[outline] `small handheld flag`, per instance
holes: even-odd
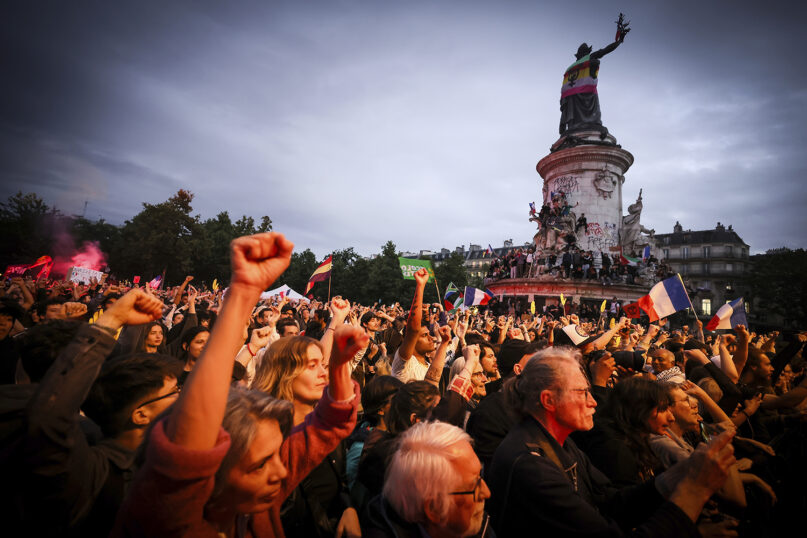
[[[493,295],[487,292],[467,285],[464,292],[464,306],[486,305],[493,297]]]
[[[605,299],[604,299],[601,305],[600,310],[601,313],[605,311],[606,307],[607,300]]]
[[[565,307],[566,300],[562,292],[560,295],[560,299],[561,305]]]
[[[444,306],[447,311],[453,310],[459,306],[458,301],[461,305],[462,299],[459,293],[458,289],[453,282],[450,282],[446,288],[446,292],[444,296]]]
[[[629,303],[631,304],[624,305],[623,308],[626,316],[631,319],[640,318],[642,314],[642,311],[638,303]]]
[[[676,312],[689,308],[691,303],[680,275],[676,275],[660,282],[653,286],[649,294],[642,297],[637,301],[639,307],[647,313],[651,322],[668,316]]]
[[[305,296],[312,289],[315,283],[329,279],[332,267],[332,255],[331,255],[317,267],[310,278],[306,287],[304,294]]]
[[[435,277],[435,273],[430,260],[425,260],[399,257],[399,264],[404,279],[414,280],[414,273],[418,271],[419,269],[424,268],[429,272],[429,282],[434,281]]]
[[[625,255],[620,247],[620,264],[625,265],[633,266],[637,266],[641,259],[637,258],[630,257]]]
[[[747,322],[744,299],[740,298],[720,306],[720,308],[705,327],[706,330],[713,331],[719,329],[732,329],[738,325],[742,325],[747,326]]]

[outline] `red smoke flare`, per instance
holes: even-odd
[[[98,242],[94,241],[87,241],[82,244],[81,248],[70,256],[70,258],[58,256],[55,262],[54,272],[62,275],[66,274],[70,267],[82,267],[98,271],[102,271],[106,265],[106,256],[101,250]]]

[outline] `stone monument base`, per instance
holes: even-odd
[[[540,278],[504,279],[488,284],[487,288],[500,300],[505,298],[522,299],[528,302],[535,301],[538,311],[545,304],[557,304],[562,293],[567,300],[572,300],[576,303],[587,302],[601,303],[603,299],[611,300],[614,296],[624,304],[635,302],[649,292],[650,286],[646,284],[636,285],[621,284],[605,285],[598,281],[586,280],[568,280],[553,278],[544,280]]]

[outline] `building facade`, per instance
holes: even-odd
[[[738,286],[742,276],[750,268],[749,247],[733,229],[732,225],[725,226],[718,222],[714,229],[694,231],[684,229],[677,221],[672,234],[655,234],[656,255],[659,259],[666,260],[672,270],[679,273],[690,290],[695,290],[690,297],[700,316],[711,316],[725,303],[743,295]]]
[[[504,241],[502,247],[493,248],[494,255],[486,254],[488,249],[476,244],[470,244],[468,249],[466,250],[464,245],[456,247],[454,251],[444,248],[439,252],[425,251],[425,250],[415,253],[403,253],[404,257],[409,254],[413,257],[422,257],[429,256],[432,260],[433,266],[437,267],[444,262],[455,252],[463,256],[464,260],[464,266],[469,278],[483,278],[486,276],[492,260],[496,257],[502,258],[507,255],[510,251],[518,249],[528,249],[532,247],[534,243],[528,242],[521,245],[514,245],[513,240],[509,239]]]

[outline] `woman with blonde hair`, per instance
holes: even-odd
[[[322,346],[319,341],[303,336],[296,336],[282,338],[274,342],[266,351],[251,386],[252,390],[259,390],[275,397],[292,403],[294,408],[294,425],[301,423],[314,408],[322,396],[322,392],[328,383],[327,364],[324,359]]]
[[[352,506],[346,481],[346,446],[341,442],[300,484],[281,507],[281,514],[284,530],[288,538],[318,536],[341,536],[345,529],[352,535],[360,535],[358,513]],[[276,398],[290,402],[293,407],[293,426],[301,424],[317,405],[329,383],[328,363],[324,357],[322,343],[306,336],[294,336],[279,339],[270,345],[257,369],[251,388],[264,392]],[[334,299],[342,308],[347,301]]]

